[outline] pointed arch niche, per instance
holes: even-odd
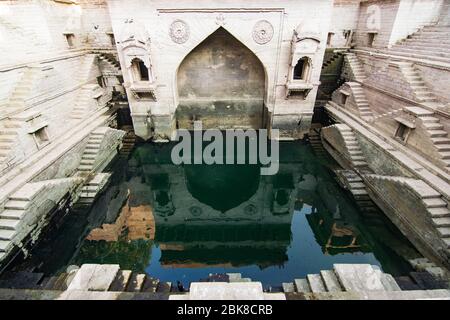
[[[195,120],[203,120],[203,129],[214,128],[222,129],[235,128],[265,128],[266,110],[264,102],[266,91],[266,78],[264,66],[255,54],[221,26],[190,52],[181,63],[178,69],[176,81],[178,96],[178,104],[176,112],[177,123],[178,127],[191,129]]]

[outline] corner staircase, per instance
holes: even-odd
[[[4,120],[0,129],[0,164],[7,163],[15,145],[18,143],[17,138],[18,134],[18,130],[21,126],[21,122],[10,120]]]
[[[352,170],[335,170],[336,175],[338,176],[341,183],[352,195],[356,203],[362,212],[366,214],[379,214],[379,210],[373,202],[370,197],[366,189],[366,187],[361,177]]]
[[[439,118],[434,117],[434,112],[423,108],[417,107],[405,107],[404,111],[413,115],[419,119],[437,153],[442,164],[446,170],[450,170],[450,139],[448,135],[448,132],[444,130],[444,126],[440,122]]]
[[[450,211],[448,208],[448,204],[442,199],[442,195],[421,180],[411,178],[392,176],[384,176],[368,174],[363,177],[370,180],[383,180],[393,182],[399,185],[402,185],[412,191],[415,195],[422,203],[428,215],[426,218],[430,221],[431,225],[436,229],[437,234],[445,245],[447,252],[450,257]]]
[[[79,71],[77,75],[76,76],[76,81],[79,83],[85,83],[90,80],[89,77],[91,72],[92,66],[93,66],[95,62],[96,56],[95,54],[87,54],[81,58],[81,62],[79,67]]]
[[[13,246],[13,240],[16,235],[26,211],[31,205],[33,200],[35,199],[45,191],[45,183],[41,183],[29,183],[24,185],[20,190],[9,196],[3,211],[0,211],[0,261]]]
[[[105,128],[99,128],[91,133],[82,156],[80,164],[78,168],[79,171],[88,173],[93,171],[95,162],[102,142],[105,134]]]
[[[339,130],[344,140],[345,146],[347,150],[347,154],[349,159],[352,163],[354,167],[360,170],[368,170],[368,165],[355,135],[351,128],[346,125],[342,124],[335,124],[334,126]]]
[[[104,188],[108,183],[112,173],[99,173],[94,176],[94,178],[87,182],[82,188],[80,196],[78,200],[77,205],[89,205],[93,203],[98,195]]]
[[[76,99],[75,104],[73,108],[69,117],[73,119],[79,120],[85,118],[88,113],[90,105],[91,96],[93,89],[98,86],[95,84],[85,84],[80,90],[80,92]]]
[[[410,35],[405,39],[399,42],[391,48],[388,52],[393,55],[401,56],[426,60],[438,61],[448,63],[450,63],[450,26],[440,25],[436,25],[432,26],[426,26],[420,30]]]
[[[363,65],[355,53],[347,53],[344,58],[347,65],[350,67],[351,73],[355,81],[360,82],[364,82],[366,79],[365,71]]]
[[[417,69],[415,67],[413,63],[407,62],[396,62],[400,70],[403,75],[408,83],[417,101],[424,103],[429,102],[436,102],[437,100],[433,92],[426,85]]]
[[[309,141],[312,148],[316,156],[320,158],[327,157],[328,155],[327,151],[324,148],[321,140],[320,133],[315,129],[311,128],[308,135]]]
[[[328,70],[328,68],[333,66],[336,61],[337,60],[341,58],[343,54],[342,52],[334,52],[333,54],[328,60],[324,61],[324,62],[321,69],[322,69],[322,74],[326,74]]]
[[[126,131],[126,133],[122,140],[122,147],[119,152],[120,156],[128,157],[131,153],[134,148],[136,141],[137,138],[134,132],[134,130],[132,126],[122,126],[121,130],[122,130]]]
[[[374,117],[374,116],[370,108],[370,106],[363,89],[361,85],[362,84],[360,84],[356,82],[347,82],[348,85],[351,89],[353,93],[353,97],[355,101],[355,103],[359,111],[360,116],[363,120],[368,121],[372,121]]]
[[[115,55],[102,53],[98,57],[98,59],[108,65],[110,70],[115,74],[117,75],[121,75],[121,68],[120,64],[114,56]]]
[[[18,111],[22,111],[27,107],[25,102],[31,91],[35,80],[36,80],[38,74],[39,68],[31,67],[26,67],[20,79],[14,88],[10,95],[6,113],[10,113]]]

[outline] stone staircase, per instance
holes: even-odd
[[[78,200],[77,205],[89,205],[93,203],[98,195],[105,187],[108,183],[112,173],[98,173],[82,187],[80,196]]]
[[[80,66],[79,67],[79,71],[75,78],[78,83],[85,83],[90,80],[89,78],[91,71],[92,67],[95,63],[96,55],[94,54],[87,54],[81,58]]]
[[[292,283],[283,283],[283,290],[286,294],[295,292],[302,293],[323,293],[328,292],[332,293],[341,292],[381,291],[402,291],[394,279],[390,274],[383,273],[378,266],[374,266],[366,264],[335,264],[332,270],[323,270],[318,274],[308,274],[304,279],[297,279]]]
[[[11,153],[13,150],[14,146],[18,144],[18,131],[21,126],[21,122],[17,121],[9,120],[5,120],[1,122],[0,133],[0,164],[4,163],[8,163],[11,159]]]
[[[40,69],[36,67],[28,67],[25,68],[21,77],[17,84],[15,86],[10,95],[6,113],[10,113],[19,111],[23,111],[26,107],[26,100],[29,95],[32,91],[33,85],[39,73]]]
[[[121,69],[120,62],[117,61],[116,57],[112,54],[107,54],[103,53],[98,56],[99,61],[104,63],[108,65],[108,71],[116,75],[121,75]]]
[[[102,143],[105,133],[106,128],[100,128],[95,130],[91,133],[82,156],[80,164],[78,168],[79,171],[88,173],[94,170],[94,166],[98,153],[100,149],[101,141]]]
[[[363,82],[367,79],[363,65],[355,53],[346,53],[344,59],[345,59],[345,63],[349,66],[351,73],[352,78],[356,81],[359,82]]]
[[[93,89],[99,86],[95,84],[87,84],[83,86],[82,86],[80,90],[79,94],[76,99],[74,106],[71,112],[69,118],[79,120],[85,118],[89,113],[90,101],[91,103],[92,97],[91,97],[93,90]]]
[[[423,80],[419,72],[415,67],[413,63],[407,62],[397,62],[397,64],[406,81],[407,81],[414,96],[416,100],[422,103],[432,102],[436,102],[437,100],[434,94],[427,86]]]
[[[446,169],[450,171],[450,139],[446,130],[445,132],[444,126],[440,122],[439,118],[435,117],[434,112],[423,108],[417,107],[405,107],[404,111],[416,117],[421,121],[422,125],[431,141],[433,146],[435,149],[441,162]]]
[[[368,121],[372,121],[374,117],[374,116],[370,108],[369,103],[367,99],[361,84],[360,84],[356,82],[347,82],[348,85],[351,89],[353,93],[353,97],[356,105],[359,111],[360,116],[363,120]]]
[[[361,211],[368,214],[378,214],[379,210],[373,202],[370,197],[366,189],[366,187],[361,177],[357,173],[352,170],[334,170],[337,176],[341,185],[351,193]]]
[[[443,200],[442,195],[434,189],[421,180],[411,178],[392,176],[384,176],[367,174],[363,176],[373,184],[373,180],[393,182],[406,188],[415,194],[415,196],[422,203],[428,217],[426,217],[430,224],[436,231],[436,233],[444,245],[450,257],[450,211],[447,202]]]
[[[342,124],[335,124],[334,126],[339,130],[344,140],[346,151],[347,149],[347,155],[349,159],[355,168],[361,170],[368,170],[368,165],[363,154],[358,142],[356,136],[349,126]]]
[[[88,291],[100,291],[123,292],[137,292],[160,293],[167,293],[171,291],[172,285],[170,282],[162,282],[157,279],[145,274],[138,273],[127,270],[120,270],[119,265],[109,265],[83,264],[75,273],[75,274],[71,280],[67,285],[67,290]]]
[[[337,60],[341,58],[343,54],[342,52],[334,52],[333,54],[328,60],[324,61],[323,65],[322,66],[322,74],[326,74],[329,68],[332,67],[333,67]]]
[[[124,130],[126,133],[122,141],[122,147],[119,152],[120,156],[128,157],[131,153],[134,148],[137,138],[134,132],[134,130],[132,126],[122,126],[121,130]]]
[[[9,196],[3,211],[0,211],[0,260],[13,246],[13,240],[17,233],[22,220],[26,211],[32,203],[32,201],[42,194],[46,190],[45,183],[27,183],[20,190]]]
[[[316,156],[320,158],[327,157],[328,155],[327,151],[323,147],[321,139],[320,134],[317,130],[318,129],[311,129],[308,135],[309,141],[312,148]]]
[[[393,55],[402,56],[406,57],[450,63],[450,26],[426,26],[420,30],[412,34],[392,47],[388,52]]]

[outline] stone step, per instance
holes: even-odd
[[[20,189],[14,193],[10,196],[9,197],[10,200],[23,201],[31,201],[33,200],[44,192],[45,188],[44,184],[40,183],[27,183]]]
[[[444,126],[440,123],[424,123],[424,127],[428,129],[429,130],[440,130],[444,128]]]
[[[145,292],[156,293],[157,290],[159,285],[159,280],[148,276],[145,276],[145,277],[141,290],[141,292]]]
[[[441,237],[446,238],[450,238],[450,228],[446,227],[438,227],[437,229],[439,234],[440,234]]]
[[[73,278],[68,287],[68,290],[98,291],[107,291],[113,282],[117,275],[119,271],[119,265],[114,265],[104,264],[100,265],[96,264],[83,264],[76,272]]]
[[[132,271],[128,270],[123,270],[119,271],[116,277],[111,285],[109,289],[109,291],[122,292],[126,290],[128,284],[132,274]]]
[[[0,240],[9,241],[12,239],[15,234],[15,231],[13,230],[6,230],[0,229]]]
[[[437,144],[439,145],[435,145],[436,149],[440,152],[449,152],[450,150],[450,144]]]
[[[325,286],[327,292],[339,292],[343,291],[343,290],[334,272],[330,270],[323,270],[319,272],[321,273],[320,274],[323,282]]]
[[[172,287],[172,283],[170,282],[159,282],[157,289],[157,292],[162,293],[167,293],[171,292]]]
[[[83,154],[82,159],[83,160],[92,160],[96,159],[96,155],[94,154]]]
[[[85,149],[84,154],[89,155],[95,155],[97,154],[99,150],[97,149]]]
[[[395,280],[392,275],[383,273],[380,270],[380,278],[383,285],[386,291],[401,291],[401,289]]]
[[[334,264],[334,271],[340,283],[345,291],[381,291],[386,290],[380,278],[380,274],[379,269],[374,269],[374,267],[370,265],[366,264]]]
[[[393,52],[401,52],[415,54],[429,54],[436,57],[450,58],[450,53],[443,51],[436,51],[425,48],[419,49],[410,48],[406,46],[401,46],[403,47],[397,47],[394,49],[390,51]]]
[[[3,142],[7,142],[11,143],[15,142],[17,138],[16,135],[1,135],[0,137],[0,141]]]
[[[97,192],[99,189],[98,185],[87,185],[82,188],[82,191],[89,192]]]
[[[446,131],[442,130],[428,130],[428,134],[432,137],[444,137],[448,136],[448,133]]]
[[[432,219],[433,223],[436,227],[450,227],[450,217],[445,217],[443,218],[434,218]]]
[[[349,183],[350,188],[353,189],[364,189],[365,187],[364,183],[360,182],[353,182]]]
[[[87,159],[82,159],[80,163],[80,164],[85,165],[91,165],[95,163],[95,160]]]
[[[90,165],[80,165],[78,168],[79,171],[90,171],[92,170],[92,166]]]
[[[450,211],[446,208],[448,207],[439,207],[435,208],[432,208],[428,209],[429,212],[432,218],[449,217],[450,217]]]
[[[5,205],[5,209],[18,210],[25,210],[30,206],[31,202],[29,201],[13,200],[9,200]]]
[[[286,293],[294,293],[295,291],[295,284],[290,282],[291,283],[282,283],[283,292]]]
[[[450,146],[450,139],[446,137],[438,137],[436,138],[431,138],[432,142],[437,145],[442,144],[449,144]]]
[[[20,220],[12,219],[0,219],[0,229],[3,230],[16,230],[16,229],[20,223]]]
[[[294,281],[295,287],[297,292],[308,293],[312,292],[308,282],[306,279],[295,279]]]
[[[0,240],[0,252],[5,252],[7,248],[10,244],[11,243],[10,241]]]
[[[450,62],[450,58],[439,57],[437,56],[433,56],[432,53],[423,53],[421,54],[406,52],[395,50],[389,50],[388,53],[395,56],[399,56],[413,58],[424,59],[428,60],[437,61],[448,63]]]
[[[25,210],[5,210],[1,212],[0,213],[0,219],[12,219],[19,220],[24,216],[25,212]]]
[[[133,273],[130,278],[127,286],[126,289],[127,292],[140,292],[143,286],[146,276],[145,274],[139,274]]]
[[[447,203],[443,200],[440,198],[427,198],[429,199],[424,199],[422,200],[427,208],[441,208],[441,207],[445,208],[447,207]]]
[[[86,146],[86,149],[91,149],[98,150],[100,148],[100,144],[94,143],[96,144],[92,143],[88,143]]]
[[[353,161],[353,165],[356,167],[368,166],[366,165],[368,164],[364,161]]]
[[[326,292],[326,289],[321,277],[319,274],[308,274],[306,279],[307,279],[309,285],[313,293]]]
[[[441,155],[443,159],[450,159],[450,152],[440,152]],[[450,146],[450,143],[449,144]]]
[[[367,196],[368,194],[366,190],[364,189],[352,189],[351,191],[354,196],[360,197]]]

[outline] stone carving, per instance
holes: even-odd
[[[216,24],[220,26],[224,26],[226,24],[225,20],[225,16],[224,18],[223,14],[219,14],[216,18]]]
[[[185,22],[181,20],[174,20],[170,26],[170,28],[169,33],[172,40],[176,43],[180,44],[184,43],[188,40],[190,32],[189,27],[186,22]]]
[[[255,25],[253,29],[253,38],[256,43],[261,44],[265,44],[271,41],[274,31],[273,27],[269,21],[265,20],[259,20]]]

